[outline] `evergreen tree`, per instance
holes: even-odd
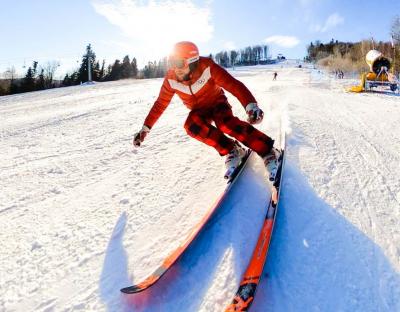
[[[131,78],[132,76],[132,66],[128,55],[126,55],[123,59],[123,61],[121,65],[120,74],[122,79]]]
[[[46,84],[44,72],[44,69],[42,68],[37,80],[36,87],[37,90],[44,90],[46,88]]]
[[[154,67],[155,67],[153,63],[154,62],[148,62],[148,63],[145,67],[143,71],[143,75],[145,79],[150,78],[154,78]]]
[[[99,81],[100,79],[100,65],[98,61],[96,61],[92,66],[92,81]]]
[[[103,80],[106,74],[105,71],[105,60],[103,60],[101,68],[99,74],[99,79],[100,81]]]
[[[264,56],[264,60],[267,60],[268,58],[268,46],[266,45],[265,44],[263,48],[264,52],[263,50]]]
[[[132,78],[137,78],[138,72],[137,61],[135,57],[132,60],[131,64],[132,72]]]
[[[16,94],[22,92],[24,92],[15,79],[14,79],[12,80],[11,80],[10,84],[9,93],[12,94]]]
[[[261,60],[262,56],[263,48],[261,45],[257,45],[256,47],[255,45],[255,51],[256,57],[255,62],[256,60],[256,64],[259,64]]]
[[[233,50],[231,51],[230,52],[230,58],[231,66],[234,67],[236,63],[236,59],[238,55],[237,51]]]
[[[167,71],[167,58],[165,58],[158,62],[155,75],[153,76],[156,78],[160,78],[164,77]]]
[[[21,92],[27,92],[34,91],[35,89],[35,80],[38,62],[34,61],[33,64],[33,66],[28,68],[28,70],[23,80]]]
[[[96,64],[96,56],[92,49],[91,44],[89,44],[86,48],[86,54],[82,56],[82,61],[80,67],[78,71],[78,81],[81,82],[87,82],[88,80],[88,62],[90,62],[90,65],[92,69],[92,80],[96,80],[94,78],[98,79],[98,74],[96,74],[95,69],[96,69],[94,65]]]
[[[70,86],[71,84],[71,83],[70,79],[69,74],[66,74],[62,82],[62,86]]]
[[[106,75],[105,80],[110,81],[118,80],[121,79],[122,67],[120,60],[115,60],[114,64],[111,66],[109,66],[109,72],[107,76]]]
[[[229,59],[227,51],[224,51],[223,56],[223,65],[224,67],[228,67],[230,62]]]
[[[252,59],[252,51],[251,47],[246,47],[245,50],[245,65],[251,65]]]
[[[79,77],[79,75],[77,71],[74,72],[70,74],[66,74],[62,82],[62,86],[69,86],[76,85],[80,84]]]
[[[79,73],[76,71],[72,73],[70,77],[70,81],[71,85],[76,85],[80,84],[81,81],[79,79]]]
[[[228,67],[230,62],[229,59],[227,51],[221,51],[215,55],[215,61],[220,65],[224,67]]]

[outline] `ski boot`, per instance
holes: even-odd
[[[281,153],[277,148],[272,147],[271,151],[269,153],[262,157],[267,171],[269,175],[269,179],[270,181],[274,181],[277,173],[279,163],[278,163]]]
[[[246,154],[246,150],[242,147],[240,146],[238,142],[235,141],[235,145],[233,149],[226,155],[225,164],[226,168],[226,172],[224,176],[225,179],[229,179],[241,163],[242,159]]]

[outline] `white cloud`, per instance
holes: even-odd
[[[112,24],[120,28],[130,41],[127,45],[130,45],[135,53],[147,53],[147,60],[161,57],[167,55],[174,43],[183,40],[189,40],[198,43],[207,42],[212,38],[213,32],[213,26],[211,23],[211,12],[210,5],[203,7],[196,6],[191,0],[170,0],[166,1],[154,0],[92,0],[92,4],[98,14],[103,16]]]
[[[234,42],[232,41],[227,41],[223,43],[223,46],[224,50],[228,50],[228,51],[232,50],[236,50],[237,48]]]
[[[296,46],[300,43],[300,40],[296,37],[292,36],[288,36],[274,35],[276,36],[271,36],[265,39],[265,41],[266,43],[275,44],[281,47],[288,48],[292,48]]]
[[[337,13],[333,13],[328,17],[323,26],[319,25],[319,24],[311,26],[311,30],[315,32],[325,32],[335,27],[344,23],[344,18]]]

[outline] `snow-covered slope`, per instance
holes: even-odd
[[[166,255],[178,245],[200,219],[225,187],[222,177],[223,163],[217,153],[186,135],[183,125],[188,112],[176,97],[139,150],[131,149],[132,133],[139,129],[159,90],[161,79],[142,81],[125,81],[59,89],[0,98],[0,239],[2,243],[0,281],[0,310],[11,311],[221,311],[232,298],[255,243],[264,213],[263,203],[265,196],[262,165],[258,159],[254,159],[230,197],[173,270],[148,291],[134,296],[121,296],[119,288],[140,280],[155,269]],[[400,97],[374,94],[351,94],[343,92],[343,83],[313,69],[300,69],[290,62],[283,65],[237,68],[233,73],[251,89],[266,114],[262,129],[275,138],[282,127],[289,132],[288,157],[280,208],[264,277],[254,304],[254,311],[400,311],[400,128]],[[230,97],[236,114],[244,119],[244,112],[237,100]],[[273,71],[278,71],[278,81],[272,81]]]

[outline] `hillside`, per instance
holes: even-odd
[[[133,150],[131,143],[133,133],[139,129],[161,86],[162,79],[128,80],[0,97],[0,239],[2,243],[0,285],[0,311],[221,311],[232,299],[257,238],[264,214],[263,169],[259,161],[254,161],[217,214],[170,274],[151,290],[135,296],[121,296],[119,288],[139,281],[154,270],[166,255],[176,247],[202,217],[224,188],[222,159],[211,149],[188,137],[182,127],[188,112],[176,97],[139,150]],[[259,127],[275,138],[283,128],[289,135],[286,170],[281,202],[264,277],[252,311],[400,311],[400,130],[398,126],[400,115],[400,96],[390,95],[344,93],[344,86],[353,81],[337,80],[312,68],[297,68],[295,61],[282,64],[236,68],[232,73],[249,87],[265,112],[264,121]],[[233,96],[229,96],[236,114],[245,119],[244,110]],[[278,81],[272,81],[273,71],[278,71]]]

